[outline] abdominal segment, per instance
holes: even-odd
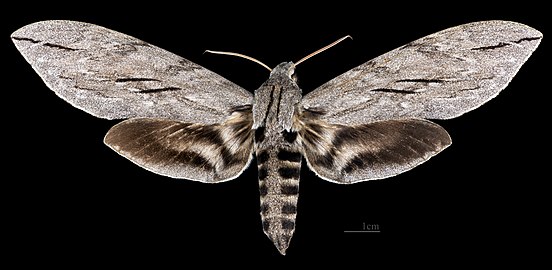
[[[285,255],[286,250],[294,233],[297,210],[299,187],[300,169],[302,156],[296,146],[289,142],[283,137],[279,137],[279,139],[264,143],[257,140],[256,147],[256,152],[258,167],[262,225],[265,233],[273,242],[280,253]]]

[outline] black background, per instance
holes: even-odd
[[[225,262],[228,256],[247,263],[261,258],[266,263],[303,258],[306,262],[363,260],[362,266],[370,266],[381,260],[386,263],[443,262],[451,265],[529,261],[540,256],[537,246],[543,241],[541,230],[545,219],[543,185],[548,177],[542,172],[550,158],[537,156],[547,152],[547,85],[544,53],[546,38],[504,92],[484,106],[457,119],[437,122],[451,134],[453,145],[423,165],[394,178],[351,185],[338,185],[321,180],[303,165],[297,229],[286,257],[281,257],[261,229],[257,175],[255,165],[234,181],[211,185],[159,176],[139,168],[102,144],[103,136],[116,121],[98,119],[67,104],[46,87],[9,41],[8,35],[18,28],[39,20],[66,19],[90,22],[131,35],[175,53],[203,66],[253,92],[269,75],[264,68],[245,60],[202,53],[205,49],[234,51],[250,55],[273,67],[282,61],[296,61],[307,54],[347,34],[354,37],[298,66],[299,84],[306,93],[334,77],[370,59],[422,36],[453,26],[478,20],[497,19],[518,21],[538,29],[546,35],[544,7],[525,1],[513,6],[507,4],[444,2],[440,5],[346,2],[302,4],[275,2],[245,4],[179,3],[169,4],[155,1],[122,5],[97,2],[50,3],[37,6],[27,3],[8,9],[2,28],[3,63],[7,73],[3,79],[12,83],[4,88],[4,132],[8,164],[3,178],[5,197],[6,244],[19,263],[47,263],[79,265],[117,263],[124,265],[155,263],[172,263],[185,268],[192,259],[204,263]],[[364,223],[378,225],[382,233],[344,234],[343,230],[361,230]]]

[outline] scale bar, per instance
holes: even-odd
[[[376,230],[346,230],[348,231],[344,231],[344,233],[379,233],[382,231]]]

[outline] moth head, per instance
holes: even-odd
[[[296,81],[295,70],[295,64],[292,62],[283,62],[275,67],[271,72],[270,76],[273,77],[277,76],[278,77],[286,77],[294,81]]]

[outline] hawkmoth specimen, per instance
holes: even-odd
[[[109,119],[126,119],[110,129],[104,140],[109,147],[138,165],[157,174],[208,183],[227,181],[238,177],[256,155],[257,161],[263,230],[283,255],[295,230],[301,161],[304,157],[309,168],[321,178],[335,183],[346,184],[390,177],[409,170],[429,159],[451,144],[450,136],[441,126],[424,119],[447,119],[459,116],[480,106],[494,97],[504,88],[540,43],[542,35],[539,31],[519,23],[504,21],[483,21],[456,26],[416,40],[365,63],[331,80],[304,96],[293,77],[296,64],[286,61],[272,69],[269,78],[253,94],[218,75],[190,61],[135,38],[95,25],[80,22],[55,20],[33,23],[14,32],[11,37],[17,48],[49,87],[60,97],[76,107],[98,117]]]

